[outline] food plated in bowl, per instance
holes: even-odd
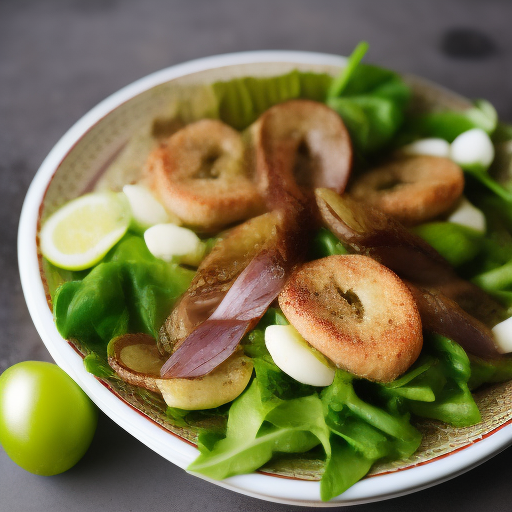
[[[31,188],[23,214],[20,235],[20,262],[23,284],[30,310],[39,331],[57,362],[77,380],[103,410],[130,432],[161,454],[182,467],[189,466],[196,457],[197,451],[182,439],[197,442],[198,431],[209,435],[200,441],[205,454],[215,446],[223,435],[226,410],[218,410],[208,413],[183,413],[183,404],[173,406],[181,410],[170,411],[162,400],[153,391],[126,383],[122,378],[109,374],[101,359],[96,359],[98,349],[85,358],[88,368],[98,374],[98,380],[85,372],[82,359],[75,351],[82,352],[82,356],[91,350],[91,343],[73,343],[73,349],[64,341],[55,328],[47,301],[53,306],[56,292],[61,294],[57,302],[65,305],[65,310],[69,311],[69,303],[63,300],[62,290],[66,289],[70,296],[76,293],[68,285],[59,288],[63,281],[69,281],[70,275],[62,271],[56,271],[45,263],[39,254],[40,268],[38,262],[36,240],[39,220],[44,225],[49,216],[62,205],[85,192],[107,188],[111,190],[120,190],[123,185],[140,181],[142,170],[148,167],[146,163],[149,155],[158,163],[167,158],[165,154],[158,160],[157,139],[165,134],[166,146],[172,148],[178,137],[183,136],[183,130],[195,126],[194,122],[204,118],[221,117],[222,123],[230,125],[231,130],[241,130],[262,118],[256,137],[260,136],[267,146],[264,154],[271,160],[275,150],[273,143],[277,138],[264,135],[287,130],[278,120],[273,104],[266,101],[259,109],[245,110],[243,102],[234,109],[221,99],[232,97],[224,90],[229,90],[229,86],[217,85],[212,88],[207,85],[220,82],[248,88],[253,87],[257,77],[286,76],[278,90],[284,91],[283,96],[277,96],[271,103],[296,107],[298,103],[284,103],[280,101],[299,97],[302,89],[308,101],[323,99],[326,88],[330,83],[329,75],[336,76],[344,63],[343,59],[328,56],[277,52],[279,53],[251,54],[221,57],[216,60],[206,60],[171,69],[148,78],[126,89],[97,107],[66,135],[43,165]],[[477,398],[483,419],[476,427],[456,428],[430,420],[420,422],[413,431],[407,427],[400,434],[410,433],[410,449],[417,446],[420,437],[416,429],[422,430],[422,444],[414,455],[408,454],[408,459],[396,458],[394,462],[379,462],[373,466],[371,479],[363,480],[338,497],[334,497],[330,504],[363,502],[399,494],[435,483],[467,468],[495,452],[508,442],[506,425],[510,408],[502,401],[507,399],[507,383],[498,388],[485,388]],[[310,443],[314,451],[309,451],[306,456],[288,456],[272,459],[262,469],[263,473],[237,476],[223,480],[221,484],[261,498],[298,504],[320,503],[320,486],[318,481],[324,470],[325,452],[329,450],[327,440],[322,448],[318,446],[321,433],[313,440],[310,433],[304,436],[302,448],[295,451],[304,452],[303,447]],[[413,89],[413,106],[418,109],[426,109],[425,105],[434,105],[439,109],[471,110],[471,105],[463,99],[437,88],[412,79]],[[385,130],[379,130],[370,137],[360,133],[358,140],[354,132],[354,125],[350,126],[350,115],[346,113],[348,103],[338,100],[332,102],[332,106],[339,110],[355,142],[358,162],[364,161],[365,154],[374,154],[392,141]],[[266,210],[288,211],[279,204],[280,195],[274,193],[280,186],[293,188],[287,189],[292,197],[302,200],[303,196],[302,188],[297,189],[288,183],[282,184],[271,176],[260,181],[261,195],[269,197]],[[344,220],[340,213],[345,205],[339,205],[329,197],[329,193],[320,191],[316,203],[320,206],[319,212],[324,212],[324,221],[331,214],[329,227],[334,233]],[[257,329],[242,344],[249,355],[258,364],[269,363],[267,353],[263,354],[264,346],[260,343],[262,330],[251,324],[250,329]],[[165,321],[173,307],[167,302],[164,309],[168,308],[160,321],[165,324],[167,333],[159,334],[160,325],[152,327],[154,337],[162,345],[160,353],[169,354],[173,351],[173,342],[169,340],[169,331],[173,326],[172,315]],[[323,392],[324,402],[333,398],[325,398],[327,393],[305,387],[310,384],[304,384],[299,392],[290,397],[279,396],[280,400],[292,399],[311,402],[308,407],[322,406],[319,398]],[[428,394],[427,386],[409,386],[403,382],[401,385],[374,385],[379,387],[369,391],[358,389],[358,395],[373,396],[376,389],[386,388],[387,392],[392,394],[422,392]],[[217,236],[220,230],[218,220],[199,229],[197,216],[186,221],[186,225],[192,225],[201,236],[201,242],[207,245],[207,240]],[[411,371],[426,373],[436,365],[432,361],[440,361],[439,352],[455,354],[438,340],[437,352],[423,360]],[[358,423],[351,417],[359,430],[365,429],[371,433],[374,447],[380,443],[375,440],[380,436],[381,444],[387,444],[392,436],[391,432],[374,432],[374,425]],[[129,248],[124,238],[120,252],[128,256],[142,249],[139,241],[129,241]],[[283,298],[281,308],[298,310],[292,300],[296,295],[291,284],[288,288],[288,295]],[[265,322],[276,325],[284,321],[275,307],[264,318]],[[354,389],[346,373],[338,372],[338,388],[343,384],[347,390]],[[71,328],[74,320],[68,316],[64,316],[65,322],[60,324],[57,314],[57,323],[62,333]],[[276,429],[282,421],[275,412],[272,418],[267,415],[265,428],[272,424]],[[320,252],[329,244],[336,246],[337,241],[324,232],[324,237],[329,243],[319,242]],[[370,382],[390,380],[398,375],[387,378],[380,375],[369,374]],[[391,411],[382,409],[387,414],[385,418],[397,426],[398,414],[393,421]],[[343,300],[353,303],[357,315],[357,299],[346,294]],[[85,282],[85,275],[73,275],[72,283]],[[424,232],[437,228],[431,225],[414,229],[423,230],[424,239],[429,235]],[[350,238],[343,241],[345,246],[364,243]],[[120,257],[107,256],[105,263],[119,263]],[[287,378],[278,374],[279,386],[289,385]],[[267,473],[303,479],[304,480],[279,479]],[[323,183],[320,175],[319,188],[333,188],[331,183]],[[251,386],[241,397],[251,398],[249,391],[254,388],[254,378]],[[160,263],[155,263],[157,269],[153,271],[160,276],[167,271],[159,269]],[[173,293],[168,290],[155,290],[168,298]],[[409,363],[413,363],[419,352],[414,348]],[[362,414],[367,414],[373,404],[362,406]],[[314,341],[305,330],[302,334],[312,345]],[[110,355],[114,360],[117,346],[114,342]],[[308,255],[303,258],[312,261],[321,261],[317,256],[313,257]],[[443,263],[436,271],[448,275]],[[396,370],[399,375],[409,369],[407,365]],[[182,279],[186,279],[189,265],[183,268]],[[491,432],[495,432],[484,441],[474,442]],[[239,222],[243,219],[229,218],[227,224]],[[290,323],[300,331],[301,327],[290,317]],[[378,246],[368,246],[364,249],[370,253]],[[303,102],[298,106],[309,108],[311,103]],[[115,330],[110,327],[107,337],[111,338]],[[420,411],[421,407],[415,407],[418,416],[426,415]],[[76,332],[64,337],[78,339]],[[396,245],[411,247],[412,241]],[[331,252],[329,258],[344,258]],[[320,95],[312,85],[323,88]],[[291,252],[298,257],[297,244]],[[408,140],[402,142],[397,148],[414,141]],[[88,313],[96,314],[93,303]],[[324,418],[321,407],[317,419]],[[339,439],[349,437],[344,430]],[[292,231],[297,224],[289,220]],[[412,292],[404,290],[404,294],[409,298]],[[111,305],[119,305],[115,296]],[[498,420],[495,414],[498,408],[501,415]],[[205,218],[211,220],[213,215],[209,212]],[[466,132],[475,125],[464,126]],[[132,270],[115,270],[133,274]],[[185,128],[175,123],[178,118]],[[215,248],[207,258],[215,256]],[[250,328],[246,325],[242,329],[244,333]],[[269,79],[266,83],[271,86],[274,82]],[[233,112],[244,115],[232,117]],[[364,266],[363,274],[368,272],[368,267]],[[449,457],[442,459],[438,458],[450,453]],[[292,266],[298,265],[301,261],[294,261]],[[305,228],[305,222],[300,222],[301,228]],[[91,332],[82,332],[84,338]],[[169,364],[171,371],[177,365]],[[226,207],[220,210],[229,209],[232,215],[233,209]],[[417,329],[413,338],[418,340]],[[303,202],[308,205],[312,197]],[[261,429],[258,439],[265,433]],[[471,236],[462,239],[467,243]],[[148,371],[138,372],[148,376]],[[322,272],[331,267],[323,266]],[[350,401],[350,407],[354,407],[354,401]],[[295,430],[307,432],[307,428]],[[168,430],[181,437],[176,438]],[[500,397],[501,402],[496,402],[496,397]],[[487,122],[489,116],[482,115]],[[124,312],[117,310],[120,317]],[[409,375],[409,382],[415,379]],[[354,103],[350,105],[354,113]],[[218,134],[219,130],[214,130],[214,135]],[[419,157],[399,157],[407,159]],[[399,275],[399,270],[391,268]],[[345,368],[355,373],[355,369]],[[287,119],[293,114],[287,113]],[[175,133],[169,137],[169,131]],[[230,239],[224,236],[224,242]],[[364,461],[368,465],[369,457]],[[233,81],[234,77],[242,80]],[[392,230],[394,236],[398,231]],[[153,163],[152,168],[159,166]],[[392,391],[401,388],[400,392]],[[184,146],[179,144],[178,149]]]

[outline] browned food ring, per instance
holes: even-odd
[[[250,167],[244,162],[245,148],[240,133],[220,121],[205,119],[186,126],[173,135],[150,155],[145,171],[148,182],[151,188],[169,210],[173,211],[184,223],[203,231],[210,231],[253,216],[263,211],[263,202],[253,181]]]
[[[380,167],[371,170],[361,176],[353,185],[350,190],[350,194],[356,199],[369,203],[408,226],[415,225],[432,219],[450,210],[461,196],[464,186],[464,177],[461,168],[449,159],[435,156],[420,155],[400,158]]]
[[[351,168],[353,155],[350,136],[340,116],[324,104],[308,100],[291,100],[268,109],[249,130],[256,155],[257,183],[270,208],[281,206],[283,189],[299,197],[303,193],[318,187],[326,187],[341,193],[345,188]]]
[[[420,317],[413,297],[403,282],[390,270],[369,257],[358,255],[332,256],[308,263],[293,273],[279,297],[279,305],[289,321],[309,343],[340,367],[356,375],[375,381],[390,382],[406,371],[417,358],[422,348],[422,329]]]

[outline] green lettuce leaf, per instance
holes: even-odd
[[[482,248],[484,236],[476,230],[462,225],[449,222],[431,222],[416,226],[413,231],[427,242],[433,247],[454,267],[458,267],[471,261],[479,254]]]
[[[407,123],[407,130],[416,134],[418,138],[425,137],[439,137],[451,142],[459,135],[464,132],[474,128],[479,128],[491,135],[495,130],[498,123],[498,119],[496,111],[490,103],[484,100],[476,100],[472,108],[461,111],[446,110],[433,112],[411,117]]]
[[[323,102],[333,78],[326,74],[305,73],[295,70],[287,74],[275,77],[262,78],[248,77],[231,80],[227,82],[216,82],[212,86],[219,105],[219,115],[221,120],[236,129],[241,130],[245,129],[270,107],[287,100],[298,98],[310,99]]]
[[[109,365],[107,361],[94,352],[90,352],[84,359],[84,366],[87,371],[92,374],[98,377],[106,379],[117,379],[119,378],[113,369]]]
[[[174,302],[187,288],[193,276],[193,272],[173,264],[167,263],[152,256],[141,238],[136,236],[128,235],[108,254],[104,261],[95,267],[80,281],[73,281],[62,284],[57,290],[54,300],[54,317],[59,332],[65,339],[77,339],[88,348],[103,356],[106,352],[106,345],[113,337],[129,332],[143,332],[157,337],[159,329],[169,312]]]
[[[372,153],[383,148],[391,141],[403,122],[404,118],[404,110],[399,103],[392,97],[386,97],[385,94],[392,88],[391,84],[380,91],[376,91],[373,95],[370,93],[362,94],[352,97],[342,97],[328,100],[328,105],[339,113],[351,135],[352,140],[357,149],[362,153]],[[398,90],[405,90],[405,86],[396,77],[394,87]]]
[[[326,464],[325,470],[320,483],[320,494],[322,501],[328,501],[341,494],[364,477],[368,473],[376,459],[369,459],[346,442],[339,438],[334,437],[331,441],[332,453],[330,458]]]
[[[294,398],[306,396],[316,392],[316,388],[309,385],[300,383],[283,372],[277,367],[270,356],[253,358],[253,362],[257,380],[263,400],[270,400],[276,397],[283,400],[288,400]]]
[[[407,400],[407,407],[414,415],[431,418],[440,420],[457,427],[469,426],[478,423],[481,419],[480,413],[468,386],[471,373],[471,367],[469,359],[464,350],[456,343],[440,335],[431,335],[425,340],[426,352],[439,360],[439,365],[434,365],[422,375],[425,383],[429,381],[435,395],[435,401],[429,402],[413,400]],[[440,369],[445,380],[444,385],[439,390],[439,371],[433,372],[435,368]]]
[[[376,66],[359,64],[369,46],[365,43],[360,43],[349,58],[346,66],[340,74],[332,83],[326,103],[340,114],[350,133],[353,143],[362,154],[371,153],[381,149],[391,141],[405,120],[405,111],[411,95],[410,89],[398,74]]]
[[[491,361],[486,360],[470,355],[471,375],[467,385],[472,391],[485,383],[498,383],[505,382],[512,379],[512,356],[505,357]]]
[[[498,121],[496,128],[492,134],[492,139],[494,144],[500,144],[512,140],[512,125]]]
[[[201,455],[186,469],[217,479],[222,479],[233,475],[253,472],[271,459],[274,453],[299,453],[308,451],[322,442],[317,436],[325,436],[325,429],[321,429],[317,416],[304,410],[304,405],[311,406],[309,402],[305,405],[302,398],[285,402],[278,399],[262,400],[260,389],[255,379],[248,389],[234,401],[229,414],[226,437],[206,448],[203,442]],[[286,409],[280,412],[275,412],[283,403]]]

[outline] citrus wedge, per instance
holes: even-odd
[[[70,270],[80,270],[92,267],[102,259],[105,255],[121,238],[126,232],[131,220],[131,214],[129,206],[125,198],[121,194],[107,193],[93,193],[82,196],[66,204],[49,217],[42,229],[40,235],[41,251],[44,257],[58,267]]]

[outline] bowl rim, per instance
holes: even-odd
[[[165,430],[121,399],[105,385],[85,370],[82,358],[58,333],[48,306],[45,291],[40,276],[37,252],[37,237],[40,208],[49,184],[54,174],[71,149],[92,127],[113,110],[148,89],[177,78],[197,72],[231,65],[276,62],[343,67],[347,58],[324,53],[293,51],[268,50],[233,53],[211,56],[182,63],[154,72],[122,88],[99,103],[78,120],[60,139],[45,158],[30,184],[22,209],[18,232],[18,260],[22,289],[30,315],[40,336],[55,362],[72,377],[98,407],[115,422],[154,451],[183,469],[198,455],[197,449],[188,442]],[[465,472],[494,456],[512,443],[512,424],[506,423],[470,445],[430,461],[395,472],[380,474],[360,481],[341,495],[326,503],[320,501],[319,482],[290,479],[259,473],[241,475],[218,481],[195,475],[222,487],[250,496],[273,502],[294,505],[325,507],[360,504],[397,497],[435,485]]]

